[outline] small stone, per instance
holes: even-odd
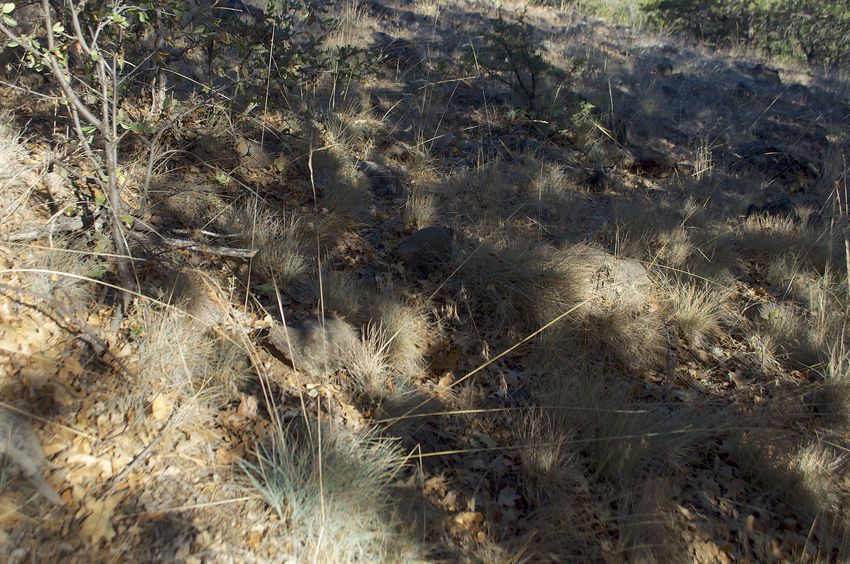
[[[441,267],[451,258],[453,247],[453,238],[451,230],[442,226],[431,226],[417,231],[402,241],[397,250],[397,254],[404,264],[405,268],[420,278],[426,278]]]

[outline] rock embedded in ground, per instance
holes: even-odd
[[[619,306],[628,309],[639,310],[645,307],[650,299],[652,284],[647,272],[642,263],[633,259],[618,258],[600,249],[592,247],[587,247],[579,253],[580,259],[587,267],[590,278],[590,297],[593,306],[604,308]]]
[[[355,345],[358,339],[357,334],[353,326],[341,319],[331,316],[325,316],[324,321],[313,317],[307,318],[294,325],[276,326],[269,331],[269,341],[292,362],[294,368],[302,371],[315,378],[326,378],[341,369],[341,353]]]
[[[371,188],[376,194],[384,196],[393,196],[400,192],[400,185],[398,175],[388,167],[372,161],[360,160],[357,164],[357,169],[364,173],[368,177],[370,181]]]
[[[669,178],[675,171],[675,163],[666,155],[659,151],[647,147],[631,148],[625,159],[625,164],[627,169],[634,173],[643,174],[647,174],[659,178]]]
[[[406,269],[420,278],[425,278],[442,267],[451,258],[453,249],[453,238],[451,230],[442,226],[431,226],[419,230],[401,241],[397,250],[397,255],[402,261]]]
[[[251,139],[239,136],[235,142],[234,149],[239,160],[240,165],[249,169],[263,169],[271,165],[275,159],[275,149],[272,147]]]
[[[763,141],[758,140],[739,145],[730,154],[730,169],[734,171],[755,171],[778,181],[784,188],[793,193],[804,191],[813,186],[817,181],[820,175],[818,168],[806,157]]]
[[[44,478],[41,471],[48,465],[40,442],[28,420],[7,408],[0,408],[0,456],[5,456],[18,467],[24,476],[39,492],[43,496],[52,503],[59,505],[63,503],[60,497]]]

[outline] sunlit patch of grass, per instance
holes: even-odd
[[[771,304],[761,306],[756,322],[758,342],[763,346],[766,352],[777,358],[784,358],[798,365],[810,367],[816,366],[825,359],[828,348],[827,344],[821,340],[824,336],[814,331],[811,320],[806,313],[793,304]]]
[[[253,263],[266,275],[273,277],[282,283],[293,280],[306,273],[310,266],[310,230],[304,218],[282,212],[275,213],[268,209],[250,204],[239,212],[235,218],[235,225],[244,244],[257,250]]]
[[[468,298],[473,312],[507,334],[527,334],[576,305],[586,296],[588,281],[581,275],[583,266],[571,250],[563,250],[522,238],[507,240],[497,237],[492,240],[486,239],[474,248],[470,242],[464,252],[458,253],[459,270],[454,283],[461,286]]]
[[[312,421],[296,422],[275,431],[268,443],[259,446],[255,463],[240,459],[239,464],[253,485],[284,525],[279,546],[283,553],[297,560],[314,560],[333,562],[352,562],[401,560],[417,557],[417,547],[406,541],[393,504],[393,483],[403,468],[404,458],[395,441],[380,437],[372,432],[351,434],[328,424],[320,425]]]
[[[239,387],[248,379],[248,365],[244,351],[234,343],[221,337],[197,320],[175,311],[171,310],[164,312],[150,311],[142,321],[143,327],[138,343],[140,374],[137,393],[143,396],[158,389],[184,401],[194,403],[202,407],[220,407],[238,395]]]
[[[375,301],[373,308],[373,323],[378,323],[381,327],[386,339],[386,353],[388,361],[395,371],[409,379],[418,376],[424,368],[424,356],[432,337],[432,329],[425,310],[418,306],[404,303],[388,296],[384,296]]]
[[[438,215],[437,201],[435,195],[418,190],[409,193],[403,212],[403,218],[406,227],[414,229],[421,229],[433,225],[437,221]]]
[[[25,206],[30,190],[26,176],[33,168],[27,164],[27,151],[21,143],[21,133],[14,124],[11,116],[4,111],[0,111],[0,214],[0,218],[6,224],[11,218],[18,217],[25,210]]]
[[[660,285],[669,309],[669,315],[685,339],[694,346],[699,347],[705,344],[706,339],[717,335],[720,329],[720,325],[726,316],[724,306],[729,294],[728,290],[712,285],[692,281],[686,282],[665,280]]]

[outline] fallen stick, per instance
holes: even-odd
[[[0,239],[10,242],[32,241],[57,234],[82,230],[85,226],[81,218],[70,218],[67,220],[59,221],[45,225],[35,225],[23,230],[0,237]],[[167,236],[154,232],[166,246],[176,249],[189,250],[225,256],[247,259],[253,258],[256,254],[256,250],[205,244],[194,240]]]

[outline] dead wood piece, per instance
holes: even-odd
[[[30,241],[51,236],[55,234],[76,231],[83,229],[84,225],[81,218],[68,218],[42,225],[30,225],[27,229],[6,235],[1,237],[5,240],[11,242]]]

